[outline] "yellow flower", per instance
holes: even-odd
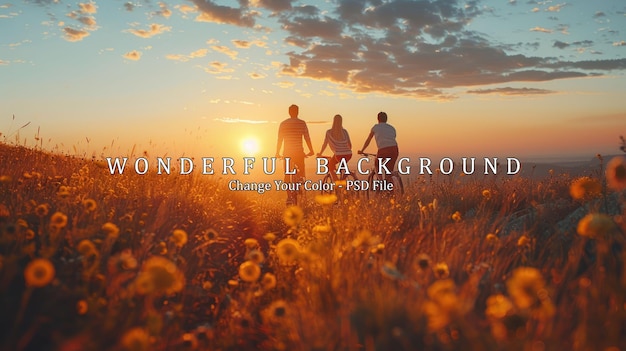
[[[83,205],[86,211],[89,212],[94,212],[97,208],[97,204],[95,200],[91,199],[87,199],[83,201]]]
[[[79,300],[76,305],[76,308],[77,312],[79,315],[83,315],[87,313],[88,311],[88,305],[87,301],[83,300]]]
[[[263,318],[264,323],[278,323],[282,322],[282,320],[286,318],[289,312],[286,302],[283,300],[277,300],[272,302],[268,307],[261,312],[262,320]]]
[[[531,244],[531,240],[528,236],[524,235],[523,235],[518,239],[517,244],[517,246],[520,247],[525,247]]]
[[[505,296],[501,294],[497,294],[488,297],[486,303],[486,307],[485,314],[488,318],[495,319],[501,319],[512,313],[513,309],[513,305],[511,301]]]
[[[593,214],[589,214],[582,218],[579,222],[577,227],[577,231],[579,235],[593,239],[605,237],[614,230],[616,229],[616,225],[612,219],[612,218],[604,214],[595,213]]]
[[[257,264],[261,264],[264,260],[265,258],[263,252],[259,251],[261,250],[252,250],[251,251],[247,253],[246,258],[247,259]]]
[[[145,329],[138,327],[130,329],[122,336],[120,343],[123,349],[127,351],[146,351],[150,349],[150,337],[148,333]]]
[[[118,226],[110,222],[106,222],[102,227],[102,229],[106,235],[110,238],[115,239],[119,236],[119,230]]]
[[[277,281],[275,275],[271,273],[266,273],[262,276],[264,277],[261,280],[261,286],[262,286],[264,290],[269,290],[273,289],[276,285]]]
[[[274,233],[270,232],[267,232],[263,237],[266,241],[271,243],[272,242],[276,239],[276,235]]]
[[[491,244],[494,243],[498,242],[499,238],[494,234],[492,233],[488,233],[485,238],[486,242]]]
[[[48,259],[42,258],[38,258],[31,261],[26,267],[24,271],[24,275],[25,281],[27,286],[34,287],[43,287],[47,285],[54,279],[55,275],[55,269],[52,263]]]
[[[527,309],[536,305],[539,301],[540,292],[545,291],[545,285],[544,280],[540,272],[536,268],[528,267],[519,267],[513,272],[512,276],[506,283],[509,295],[517,307],[521,309]]]
[[[61,212],[55,212],[52,216],[50,220],[50,224],[51,228],[58,229],[64,228],[67,224],[68,219],[66,215]]]
[[[98,255],[98,251],[96,247],[93,242],[87,239],[84,239],[78,244],[76,248],[77,250],[82,256],[86,257],[96,255]]]
[[[487,189],[484,189],[482,192],[482,196],[487,200],[491,199],[491,191]]]
[[[448,265],[444,262],[440,262],[435,265],[433,269],[434,274],[437,279],[444,279],[448,278],[450,273]]]
[[[170,239],[170,241],[174,243],[176,246],[180,248],[186,244],[188,240],[188,237],[187,232],[181,229],[177,229],[172,232]]]
[[[570,194],[573,198],[578,200],[587,198],[595,196],[600,194],[602,190],[601,184],[596,180],[592,179],[588,177],[580,177],[572,182],[570,189]]]
[[[152,256],[144,262],[141,273],[137,277],[136,281],[139,287],[137,292],[141,293],[170,294],[179,292],[183,289],[185,282],[184,275],[178,268],[175,263],[166,258],[159,256]]]
[[[427,292],[429,299],[424,305],[424,311],[428,318],[428,327],[431,331],[435,331],[445,327],[449,324],[458,310],[459,304],[459,300],[456,294],[456,288],[454,282],[450,279],[448,279],[435,281],[432,285],[428,287]]]
[[[285,210],[283,214],[283,219],[285,224],[289,226],[296,226],[302,221],[304,214],[302,209],[298,206],[290,206],[285,209]]]
[[[299,255],[300,251],[300,246],[298,242],[293,239],[287,238],[280,241],[277,245],[276,249],[276,253],[279,259],[282,264],[289,264],[294,263],[297,259]]]
[[[315,200],[318,204],[325,205],[330,205],[336,202],[338,197],[334,194],[319,194],[315,196]]]
[[[208,229],[205,233],[205,238],[210,241],[213,241],[218,239],[219,235],[214,229]]]
[[[626,189],[626,157],[619,156],[613,158],[608,162],[606,172],[606,176],[609,187],[615,190],[622,190]]]
[[[239,275],[242,280],[248,282],[254,282],[258,280],[261,274],[261,269],[258,264],[251,261],[246,261],[240,265],[239,270]]]
[[[49,212],[49,206],[46,202],[46,204],[41,204],[36,207],[35,212],[38,216],[42,217],[46,216]]]
[[[58,191],[57,194],[60,198],[67,198],[70,194],[70,188],[67,186],[60,186]]]
[[[461,215],[459,211],[457,211],[453,213],[451,217],[453,221],[458,222],[460,222],[462,218],[461,219]]]
[[[249,249],[255,249],[259,247],[259,244],[257,239],[253,238],[248,238],[244,240],[244,245]]]

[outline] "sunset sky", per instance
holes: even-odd
[[[141,0],[128,1],[0,0],[0,140],[14,142],[19,132],[20,144],[35,145],[37,136],[45,149],[90,156],[124,156],[133,148],[158,155],[239,156],[258,145],[257,156],[274,156],[278,123],[288,117],[288,105],[299,104],[301,117],[308,122],[316,152],[335,114],[341,114],[357,151],[362,145],[379,111],[386,111],[397,130],[401,156],[513,156],[521,158],[581,157],[619,153],[619,135],[626,135],[626,3],[622,0],[585,1],[481,0],[360,1],[220,0],[163,1]]]

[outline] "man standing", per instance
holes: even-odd
[[[291,168],[297,167],[297,174],[299,178],[305,177],[305,165],[304,161],[305,157],[302,141],[303,137],[308,147],[309,153],[305,156],[310,156],[314,154],[308,129],[306,122],[298,118],[299,108],[296,104],[289,107],[289,113],[290,117],[282,122],[279,127],[276,151],[276,156],[280,158],[280,151],[284,141],[283,157],[290,159]],[[291,204],[292,194],[288,194],[287,205]],[[285,160],[285,181],[289,180],[288,179],[286,164]]]
[[[379,122],[373,126],[365,142],[363,147],[358,153],[362,153],[368,146],[373,136],[374,137],[378,148],[377,157],[379,163],[383,163],[385,159],[389,158],[388,167],[390,173],[394,171],[396,162],[399,154],[398,147],[396,140],[396,131],[394,127],[387,123],[387,114],[384,112],[380,112],[377,117]]]

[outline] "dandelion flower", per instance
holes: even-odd
[[[298,225],[302,220],[304,216],[303,210],[298,206],[290,206],[285,209],[285,210],[283,214],[283,219],[284,223],[288,225],[293,227]]]
[[[50,206],[46,203],[47,204],[42,204],[38,205],[35,209],[35,214],[40,217],[45,217],[49,212],[49,208]]]
[[[43,287],[47,285],[54,279],[55,275],[55,269],[52,263],[48,259],[42,258],[37,258],[30,262],[26,267],[24,271],[24,275],[25,281],[27,286],[34,287]]]
[[[257,264],[260,264],[266,259],[262,251],[254,249],[256,250],[251,250],[246,256],[247,259]]]
[[[461,219],[461,215],[459,211],[457,211],[453,213],[451,217],[453,221],[458,222],[460,222],[462,218]]]
[[[330,205],[336,202],[338,197],[334,194],[319,194],[315,196],[315,200],[318,204],[323,205]]]
[[[485,240],[486,242],[491,244],[496,243],[499,239],[495,234],[491,233],[490,233],[486,235]]]
[[[263,237],[266,241],[271,243],[272,242],[276,239],[276,235],[274,233],[270,232],[267,232]]]
[[[448,265],[444,262],[441,262],[436,264],[433,268],[433,270],[434,274],[437,279],[444,279],[448,278],[450,273]]]
[[[60,198],[67,198],[70,194],[70,188],[67,186],[60,186],[58,191],[57,194]]]
[[[613,158],[608,162],[606,172],[606,176],[607,182],[609,187],[615,190],[622,190],[626,189],[626,157],[619,156]]]
[[[265,323],[280,323],[288,314],[288,309],[287,305],[285,301],[281,299],[282,300],[277,300],[271,303],[267,308],[262,311],[262,318]]]
[[[601,184],[596,180],[592,179],[588,177],[580,177],[572,182],[570,186],[570,194],[573,199],[579,200],[595,196],[600,194],[602,190]]]
[[[456,294],[456,288],[454,282],[450,279],[449,279],[435,281],[432,285],[428,287],[427,292],[429,299],[424,305],[424,311],[428,318],[428,327],[431,331],[435,331],[445,327],[450,323],[459,306],[459,300]]]
[[[152,256],[144,262],[141,273],[138,275],[137,280],[142,289],[140,289],[140,293],[171,294],[179,292],[183,289],[185,282],[183,273],[178,268],[175,263],[166,258],[159,256]]]
[[[577,231],[579,235],[593,239],[598,238],[604,237],[614,230],[617,227],[612,218],[604,214],[595,213],[587,215],[580,220],[577,227]]]
[[[67,224],[68,219],[66,215],[61,212],[55,212],[51,217],[50,221],[50,225],[51,227],[56,229],[60,229],[64,228]]]
[[[87,199],[83,201],[83,205],[86,211],[90,213],[90,212],[94,212],[97,208],[97,204],[95,200],[91,199]]]
[[[172,232],[172,233],[170,237],[170,241],[174,243],[174,245],[175,245],[180,248],[186,244],[188,240],[188,237],[187,232],[181,229],[177,229]]]
[[[497,294],[488,297],[486,302],[486,306],[485,315],[489,318],[498,320],[503,318],[512,313],[513,309],[513,304],[510,299],[505,296],[501,294]]]
[[[538,301],[540,292],[545,290],[545,282],[540,272],[536,268],[528,267],[519,267],[513,272],[512,276],[506,283],[509,294],[515,305],[521,309],[527,309],[533,307]]]
[[[261,286],[262,286],[264,290],[269,290],[273,289],[276,285],[277,284],[277,280],[275,275],[271,273],[265,273],[262,278],[261,281]]]
[[[258,280],[261,274],[261,269],[258,264],[251,261],[246,261],[240,265],[239,270],[239,275],[242,280],[248,282],[254,282]]]
[[[491,191],[489,189],[485,189],[482,191],[482,195],[485,200],[490,200],[491,198]]]
[[[119,230],[118,226],[113,223],[109,222],[106,222],[101,228],[106,235],[111,238],[117,238],[119,235]]]
[[[518,240],[517,242],[517,246],[520,247],[525,247],[529,245],[530,245],[531,241],[529,237],[527,235],[522,235]]]
[[[281,263],[286,264],[290,264],[294,262],[298,258],[300,251],[300,246],[298,242],[293,239],[287,238],[282,240],[277,244],[276,248],[276,252],[279,259]]]
[[[88,311],[88,305],[87,301],[81,299],[81,300],[78,301],[76,305],[76,310],[79,315],[83,315],[87,313]]]
[[[98,254],[98,251],[96,247],[92,241],[87,239],[83,239],[76,247],[77,251],[83,256],[86,257],[96,255]]]
[[[253,238],[248,238],[244,240],[244,245],[249,249],[255,249],[259,247],[259,244],[257,239]]]
[[[145,329],[138,327],[134,327],[136,328],[129,329],[122,337],[120,342],[123,349],[129,351],[146,351],[150,349],[150,337],[148,333]]]

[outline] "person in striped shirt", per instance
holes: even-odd
[[[322,154],[328,145],[335,154],[329,158],[329,169],[333,181],[337,179],[336,168],[337,164],[342,160],[349,161],[352,156],[352,144],[348,133],[342,126],[342,116],[338,114],[334,116],[332,128],[327,130],[325,136],[320,152],[317,156],[322,158]]]
[[[290,117],[282,122],[279,127],[276,151],[276,157],[280,157],[281,148],[284,144],[283,157],[290,158],[290,165],[298,168],[297,174],[302,178],[306,175],[304,162],[305,156],[310,156],[314,154],[313,149],[306,122],[298,118],[299,108],[296,104],[289,106],[289,113]],[[305,155],[302,140],[304,139],[310,152]],[[285,182],[289,178],[285,173]]]

